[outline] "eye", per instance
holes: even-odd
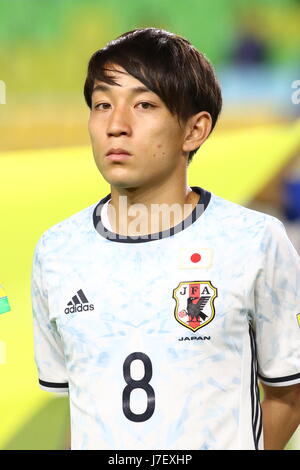
[[[109,109],[107,108],[111,105],[108,103],[99,103],[95,105],[94,104],[94,109]],[[102,106],[104,107],[101,107]]]
[[[141,102],[136,106],[142,105],[146,105],[148,107],[145,107],[143,106],[142,109],[149,109],[149,107],[150,107],[154,108],[155,106],[150,103],[146,102]]]

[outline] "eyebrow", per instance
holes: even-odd
[[[131,95],[132,94],[134,95],[147,92],[152,93],[147,87],[143,86],[137,86],[130,88]],[[108,92],[113,88],[106,85],[101,85],[99,84],[95,86],[92,91],[92,94],[97,91]]]

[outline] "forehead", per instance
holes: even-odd
[[[120,66],[116,64],[109,64],[104,66],[105,74],[106,77],[112,79],[116,84],[110,84],[105,81],[95,79],[92,93],[100,92],[119,93],[128,92],[136,94],[141,93],[150,93],[156,96],[158,96],[147,87],[139,80],[128,73],[125,69]]]
[[[105,76],[112,79],[117,81],[122,79],[123,78],[131,79],[137,80],[132,76],[121,66],[117,64],[107,63],[108,64],[104,64],[103,69],[105,72]]]

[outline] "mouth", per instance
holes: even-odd
[[[133,156],[127,153],[111,153],[107,155],[106,154],[106,158],[112,161],[123,161],[128,159]]]
[[[120,148],[111,148],[106,154],[106,158],[107,158],[112,161],[121,161],[126,160],[130,157],[132,156],[127,150]]]

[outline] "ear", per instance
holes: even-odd
[[[210,114],[205,111],[201,111],[195,115],[191,116],[188,120],[186,124],[186,131],[182,147],[184,152],[190,152],[201,146],[206,139],[209,135],[212,127],[212,119]]]

